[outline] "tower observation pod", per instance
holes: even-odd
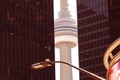
[[[55,47],[60,49],[60,61],[64,61],[70,63],[71,63],[71,49],[75,47],[77,44],[77,26],[75,20],[71,18],[70,11],[68,9],[68,1],[66,0],[60,0],[60,12],[58,14],[59,18],[55,20],[54,24],[55,38]],[[60,80],[72,80],[72,68],[63,64],[60,64]]]

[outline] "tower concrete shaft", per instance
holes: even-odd
[[[54,22],[55,26],[54,30],[55,32],[55,47],[60,49],[60,60],[63,61],[64,61],[71,64],[71,59],[72,61],[71,56],[71,48],[75,47],[77,44],[77,29],[76,25],[75,20],[70,18],[71,17],[70,12],[68,9],[68,1],[66,0],[60,0],[60,11],[58,15],[59,15],[59,18],[55,20],[55,24]],[[60,80],[72,80],[72,68],[63,64],[60,64]]]
[[[76,45],[71,43],[65,42],[63,42],[58,44],[57,43],[56,47],[59,47],[60,51],[60,60],[63,61],[67,62],[71,64],[71,48]],[[60,67],[60,80],[72,80],[72,67],[69,66],[64,64],[61,64]]]

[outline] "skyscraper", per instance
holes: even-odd
[[[120,9],[119,11],[120,7],[120,1],[118,0],[109,0],[109,15],[110,23],[109,21],[110,25],[110,30],[111,38],[111,42],[112,42],[119,37],[120,37]]]
[[[105,49],[108,47],[110,40],[109,41],[110,35],[109,19],[108,12],[108,0],[94,0],[90,1],[86,0],[77,0],[78,5],[77,3],[78,20],[78,36],[79,44],[78,42],[79,50],[79,61],[80,67],[85,69],[100,76],[101,76],[105,77],[106,73],[106,71],[103,64],[103,58]],[[83,80],[93,80],[89,77],[87,77],[81,73],[80,75],[80,79]]]
[[[49,58],[52,60],[54,60],[54,29],[53,25],[54,25],[53,15],[50,14],[53,14],[53,1],[51,0],[49,1],[43,0],[3,0],[0,3],[0,17],[1,15],[0,22],[0,71],[0,80],[54,80],[55,78],[55,76],[54,67],[48,69],[38,70],[33,70],[30,68],[33,63],[44,60],[44,59]]]

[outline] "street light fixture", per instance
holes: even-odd
[[[105,54],[103,60],[104,65],[107,70],[106,77],[107,79],[108,80],[120,80],[120,51],[118,48],[118,52],[115,52],[117,53],[113,55],[113,53],[112,53],[114,49],[117,49],[115,48],[120,47],[120,38],[119,38],[113,42],[107,49],[105,52]],[[51,61],[48,59],[44,60],[46,61],[36,63],[31,66],[32,69],[38,69],[45,68],[51,66],[56,63],[60,63],[65,64],[74,68],[80,71],[80,72],[85,74],[95,79],[96,80],[106,80],[106,79],[105,79],[101,77],[86,70],[81,68],[76,67],[66,62],[62,61]]]
[[[32,69],[40,69],[44,68],[49,67],[56,63],[60,63],[65,64],[74,68],[78,70],[82,73],[83,73],[95,79],[96,80],[107,80],[99,76],[88,71],[81,68],[76,67],[66,62],[62,61],[51,61],[48,59],[44,60],[46,61],[36,63],[31,66]]]

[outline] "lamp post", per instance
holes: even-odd
[[[36,63],[31,66],[32,69],[40,69],[52,66],[53,64],[58,63],[65,64],[74,68],[78,70],[82,73],[84,73],[84,74],[93,78],[96,80],[107,80],[99,76],[88,71],[84,69],[76,67],[66,62],[62,61],[51,61],[48,59],[44,60],[46,61]]]

